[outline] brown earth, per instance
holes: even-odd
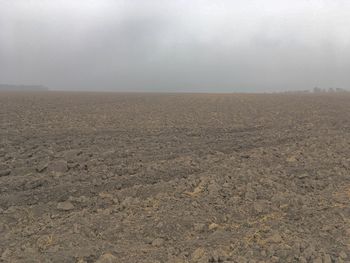
[[[315,262],[319,263],[350,262],[350,94],[306,95],[271,95],[147,94],[87,93],[42,92],[36,93],[3,93],[0,97],[0,260],[7,262],[170,262]]]

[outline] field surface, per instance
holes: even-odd
[[[350,94],[297,95],[209,94],[141,94],[38,92],[29,93],[1,92],[0,97],[0,262],[72,262],[76,263],[141,262],[154,263],[217,262],[314,262],[319,263],[350,262]]]

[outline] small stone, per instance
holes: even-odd
[[[50,171],[60,173],[65,173],[68,169],[67,162],[64,160],[57,160],[59,161],[54,161],[49,163],[47,169]]]
[[[79,226],[78,224],[73,224],[73,233],[75,234],[79,234],[80,233]]]
[[[346,253],[343,251],[341,251],[339,255],[342,259],[346,259],[348,257]]]
[[[116,257],[110,253],[107,253],[103,255],[95,262],[98,263],[116,263],[118,262]]]
[[[38,164],[37,168],[36,166],[36,171],[40,173],[44,172],[47,168],[48,167],[48,163],[45,162],[43,163]]]
[[[118,198],[116,197],[112,199],[113,203],[115,204],[119,204],[120,202]]]
[[[8,165],[4,163],[0,163],[0,172],[1,170],[5,170],[9,169],[9,166]]]
[[[121,202],[121,206],[124,208],[126,208],[132,205],[134,200],[132,197],[127,197]]]
[[[283,240],[279,233],[276,233],[274,234],[270,237],[267,239],[267,242],[275,243],[279,243],[283,241]]]
[[[68,211],[74,209],[74,205],[69,201],[64,201],[66,202],[61,202],[57,204],[57,209],[59,210]]]
[[[256,198],[256,193],[251,189],[247,189],[247,192],[245,194],[245,199],[248,200],[254,201]]]
[[[276,256],[272,256],[271,258],[271,262],[274,263],[280,262],[280,258]]]
[[[315,257],[317,254],[315,246],[312,244],[310,244],[305,250],[304,248],[303,254],[306,259]]]
[[[208,228],[210,229],[208,230],[214,230],[218,228],[219,226],[219,225],[215,223],[211,223]]]
[[[220,190],[220,188],[221,188],[219,184],[218,184],[214,181],[212,181],[207,187],[207,189],[209,193],[209,194],[213,195],[217,195]]]
[[[156,226],[157,228],[161,228],[165,225],[164,224],[163,222],[159,222]]]
[[[191,256],[193,261],[195,262],[203,258],[204,256],[205,258],[206,253],[204,249],[202,248],[197,248],[192,254]]]
[[[82,154],[82,151],[80,150],[69,150],[64,153],[64,158],[68,161],[74,161],[78,156]]]
[[[254,202],[253,207],[256,213],[262,213],[265,209],[266,205],[262,202],[256,201],[258,202]]]
[[[329,254],[327,254],[324,256],[323,263],[332,263],[332,260]]]
[[[302,173],[304,174],[299,174],[298,177],[300,179],[307,178],[309,175],[306,173]]]
[[[237,258],[237,262],[242,263],[247,263],[248,261],[245,257],[241,256],[238,256]]]
[[[37,245],[40,251],[44,251],[45,250],[50,246],[51,246],[53,241],[52,236],[44,235],[42,236],[40,236],[37,241]]]
[[[183,258],[179,257],[175,257],[177,256],[174,257],[169,259],[168,263],[185,263],[189,261],[185,261]]]
[[[205,228],[205,224],[201,223],[196,223],[198,224],[194,224],[194,230],[199,232],[203,232]]]
[[[227,251],[224,250],[220,248],[211,252],[210,256],[212,260],[212,262],[226,262],[226,260],[229,256],[229,252],[228,254]]]
[[[318,258],[314,259],[313,263],[322,263],[322,258],[320,257],[316,257]]]
[[[190,204],[194,207],[197,208],[199,206],[198,202],[194,201]]]
[[[161,238],[157,238],[152,241],[152,246],[159,247],[163,245],[164,244],[164,240]]]
[[[290,163],[296,162],[297,160],[298,159],[294,156],[291,156],[287,158],[286,161]]]
[[[347,228],[345,231],[346,235],[350,236],[350,228]]]
[[[11,256],[11,252],[7,247],[4,252],[1,254],[0,261],[9,262],[10,256]]]
[[[7,176],[11,174],[11,170],[10,169],[6,169],[4,170],[0,170],[0,177]]]
[[[17,207],[15,206],[10,206],[10,208],[9,206],[5,212],[7,214],[9,214],[16,213],[17,209]]]
[[[101,192],[100,194],[99,192],[99,197],[103,198],[104,199],[113,199],[113,195],[105,192]]]

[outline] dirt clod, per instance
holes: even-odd
[[[206,251],[202,248],[198,248],[192,253],[191,257],[194,262],[197,262],[201,260],[205,260],[206,256]]]
[[[160,238],[157,238],[152,241],[152,246],[159,247],[161,247],[164,243],[164,239]]]
[[[109,253],[106,253],[99,257],[99,259],[95,262],[98,263],[116,263],[121,262],[116,259],[118,258],[113,255]]]
[[[60,210],[67,211],[75,209],[74,208],[74,206],[71,202],[67,201],[63,201],[65,202],[61,202],[57,204],[57,209]]]
[[[67,162],[64,160],[57,160],[59,161],[54,161],[49,163],[47,169],[50,171],[60,173],[65,173],[68,169]]]
[[[7,176],[11,174],[11,170],[9,169],[3,169],[5,170],[0,170],[0,177],[5,176]]]

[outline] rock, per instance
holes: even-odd
[[[112,199],[113,203],[115,204],[119,204],[120,202],[118,198],[116,197]]]
[[[265,210],[267,205],[266,204],[265,202],[261,201],[256,201],[258,202],[254,202],[253,207],[256,213],[261,213]]]
[[[157,238],[152,241],[152,246],[159,247],[163,245],[164,244],[164,240],[161,238]]]
[[[67,162],[64,160],[57,160],[59,161],[54,161],[49,163],[47,169],[50,171],[60,173],[65,173],[68,169]]]
[[[348,236],[350,236],[350,227],[345,229],[345,234]]]
[[[317,258],[313,260],[313,263],[323,263],[322,260],[322,258],[321,257],[317,257]]]
[[[267,238],[267,240],[265,241],[272,243],[279,243],[283,241],[283,240],[280,234],[278,233],[274,233],[271,237]]]
[[[163,228],[164,224],[163,222],[159,222],[156,226],[158,228]]]
[[[68,199],[68,201],[80,203],[85,204],[89,202],[91,200],[87,197],[85,196],[73,197],[75,196],[70,196]]]
[[[73,224],[73,231],[71,231],[75,234],[79,234],[80,232],[79,225],[77,224]]]
[[[52,236],[44,235],[42,236],[40,236],[37,241],[37,245],[40,251],[44,251],[45,250],[50,246],[51,246],[53,241]]]
[[[304,257],[307,259],[309,259],[315,257],[317,254],[316,249],[314,245],[314,244],[311,243],[303,252]]]
[[[211,182],[207,187],[207,189],[210,195],[217,195],[219,192],[221,188],[215,181],[211,181]]]
[[[7,247],[4,252],[1,254],[0,261],[6,262],[10,262],[9,259],[10,261],[10,257],[12,253]]]
[[[82,154],[82,151],[80,150],[69,150],[65,152],[64,155],[65,160],[70,161],[75,161],[78,156]]]
[[[256,198],[256,193],[251,189],[247,189],[247,192],[245,194],[245,199],[248,200],[254,201]]]
[[[124,208],[126,208],[132,205],[134,201],[135,200],[131,197],[127,197],[121,202],[121,206]]]
[[[24,189],[26,190],[30,190],[38,188],[43,186],[47,184],[47,181],[44,179],[36,179],[38,180],[33,180],[29,181],[24,184]]]
[[[339,254],[339,255],[342,259],[346,259],[348,257],[346,253],[343,251],[342,250]]]
[[[182,257],[178,256],[177,258],[176,256],[171,258],[168,260],[168,263],[186,263],[189,261],[185,261]]]
[[[325,254],[325,255],[323,259],[323,263],[332,263],[332,260],[329,254]]]
[[[294,156],[291,156],[287,158],[286,161],[290,163],[296,162],[297,160],[298,159]]]
[[[239,256],[238,255],[237,260],[236,262],[243,263],[247,263],[248,261],[245,257],[241,256]]]
[[[100,197],[104,199],[113,199],[113,195],[105,192],[100,192],[99,194],[99,198]]]
[[[299,179],[303,179],[308,177],[310,175],[306,173],[302,173],[304,174],[300,174],[297,176]]]
[[[9,169],[3,169],[5,170],[0,170],[0,177],[7,176],[11,174],[11,170]]]
[[[191,256],[193,261],[196,262],[197,262],[202,259],[206,256],[206,253],[204,249],[202,248],[197,248],[192,254]]]
[[[198,224],[194,224],[194,230],[199,232],[203,232],[205,228],[205,224],[201,223],[196,223]]]
[[[3,163],[1,164],[0,162],[0,170],[5,170],[9,169],[9,166],[7,164]]]
[[[66,202],[61,202],[57,204],[57,209],[60,210],[67,211],[72,210],[74,209],[74,205],[69,201],[64,201]]]
[[[210,255],[211,262],[227,262],[226,260],[229,256],[229,255],[225,250],[221,249],[217,249],[217,250],[212,251]]]
[[[36,166],[36,171],[40,173],[45,171],[47,169],[48,165],[49,164],[45,162],[43,163],[38,164],[37,168]]]
[[[219,226],[219,225],[215,223],[212,223],[208,226],[209,230],[214,230],[220,227]]]
[[[99,257],[99,259],[94,263],[118,263],[117,258],[118,257],[116,257],[110,253],[106,253]]]
[[[26,262],[38,262],[42,261],[38,258],[38,250],[36,250],[36,249],[24,246],[22,246],[21,249],[21,257],[24,259],[29,259],[31,260]]]

